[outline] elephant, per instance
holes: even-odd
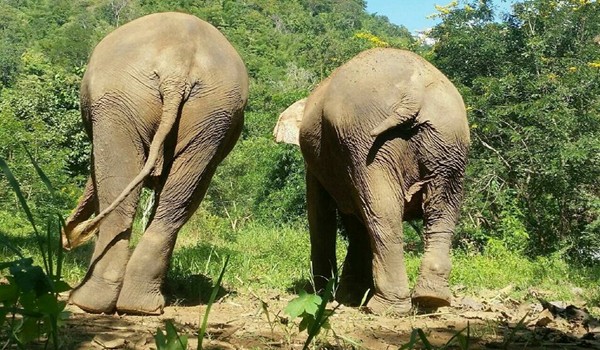
[[[215,27],[197,17],[182,13],[168,12],[148,15],[127,23],[107,35],[93,50],[81,83],[80,96],[82,120],[92,144],[92,170],[80,201],[67,220],[63,232],[63,245],[67,248],[74,248],[93,236],[97,237],[88,271],[82,282],[70,292],[70,302],[90,313],[161,314],[166,301],[161,291],[178,232],[198,207],[219,164],[230,152],[241,133],[248,96],[249,83],[247,70],[237,51]],[[150,219],[138,244],[131,250],[129,246],[132,226],[142,186],[154,190],[155,202]]]
[[[369,296],[367,305],[374,313],[406,314],[414,306],[429,309],[450,305],[452,296],[448,280],[451,269],[450,248],[463,195],[463,182],[470,140],[466,111],[461,95],[445,75],[417,54],[404,50],[389,48],[376,48],[362,52],[338,68],[315,88],[306,99],[299,100],[281,113],[274,131],[275,141],[299,145],[305,162],[308,223],[311,247],[311,259],[315,288],[321,291],[331,276],[337,276],[336,245],[337,223],[341,223],[347,235],[348,247],[335,297],[339,302],[357,306],[365,296]],[[403,220],[423,219],[424,250],[417,282],[411,295],[403,255]]]

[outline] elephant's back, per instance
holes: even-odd
[[[427,96],[432,88],[446,101],[451,100],[458,110],[463,109],[461,97],[444,75],[421,57],[411,52],[397,49],[374,49],[363,52],[339,68],[309,97],[301,130],[301,146],[309,168],[313,168],[320,180],[337,202],[350,206],[345,210],[357,212],[360,201],[359,184],[368,182],[370,169],[382,166],[390,170],[390,177],[403,185],[405,191],[419,179],[418,138],[414,137],[418,130],[410,128],[398,128],[377,138],[371,135],[371,131],[402,106],[413,108],[416,115],[427,102]],[[451,114],[444,118],[455,118]]]
[[[188,85],[197,84],[208,89],[222,88],[236,92],[240,100],[246,101],[248,94],[248,80],[246,68],[239,54],[219,30],[210,24],[194,16],[182,13],[167,12],[148,15],[134,20],[118,28],[106,36],[95,48],[90,58],[83,82],[91,91],[92,97],[104,94],[108,90],[127,89],[138,84],[156,91],[162,83],[171,79],[185,79]]]
[[[322,121],[324,129],[329,128],[336,137],[338,143],[342,150],[363,160],[374,145],[375,139],[370,133],[385,120],[396,113],[399,109],[408,114],[416,116],[416,124],[429,124],[442,133],[448,134],[453,138],[468,142],[469,134],[465,108],[461,95],[445,75],[419,55],[405,50],[386,48],[379,48],[364,51],[334,71],[330,78],[326,92],[322,94]],[[410,129],[399,127],[396,134],[410,134]]]

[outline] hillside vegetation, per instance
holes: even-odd
[[[307,95],[322,78],[360,51],[380,45],[417,51],[441,70],[460,88],[467,106],[472,135],[472,147],[467,175],[466,197],[454,247],[472,254],[501,248],[532,259],[553,254],[579,266],[597,263],[600,255],[600,17],[600,3],[587,0],[530,0],[517,3],[508,14],[498,13],[492,1],[470,1],[437,9],[442,22],[428,33],[434,44],[426,44],[412,36],[406,28],[389,23],[386,17],[366,13],[364,0],[137,0],[1,0],[0,5],[0,155],[13,170],[36,213],[43,217],[57,208],[65,214],[74,207],[88,173],[90,145],[82,127],[79,114],[78,88],[89,55],[95,44],[114,28],[143,15],[160,11],[182,11],[196,15],[218,27],[234,45],[246,63],[251,79],[251,93],[242,137],[226,161],[219,168],[201,209],[186,229],[220,233],[232,242],[243,228],[302,228],[294,234],[300,235],[306,224],[303,162],[299,151],[292,146],[275,144],[270,134],[280,112],[293,102]],[[0,174],[0,235],[11,238],[29,234],[15,197]],[[58,198],[49,197],[24,150],[29,149],[59,191]],[[408,243],[419,247],[419,223],[406,227]]]

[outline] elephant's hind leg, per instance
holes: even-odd
[[[168,265],[172,255],[178,232],[196,210],[204,196],[218,164],[230,151],[239,135],[238,128],[228,130],[212,129],[224,124],[216,120],[213,125],[208,127],[179,154],[175,158],[161,188],[157,191],[155,212],[142,237],[133,252],[127,266],[123,286],[116,307],[119,312],[134,314],[161,314],[165,305],[165,298],[162,293],[161,288],[168,270]]]
[[[193,158],[179,158],[175,160],[164,185],[156,195],[156,204],[155,212],[144,233],[132,254],[126,270],[123,286],[117,304],[117,310],[122,313],[135,314],[161,314],[165,304],[165,299],[161,291],[161,287],[166,275],[178,232],[197,207],[205,193],[216,166],[209,161],[215,152],[212,153],[189,155]]]
[[[371,249],[368,231],[363,222],[353,215],[341,214],[341,218],[348,237],[348,248],[346,257],[344,263],[339,286],[336,292],[336,300],[344,304],[358,307],[365,298],[367,293],[372,294],[374,290],[371,263],[373,256]]]
[[[408,279],[404,262],[403,241],[403,223],[402,216],[404,203],[401,193],[393,182],[387,180],[391,176],[384,166],[374,165],[369,171],[368,177],[362,181],[366,183],[361,186],[364,205],[363,210],[363,216],[370,234],[371,242],[371,248],[373,253],[372,266],[375,293],[367,305],[377,314],[388,313],[400,315],[409,312],[411,308]]]
[[[133,193],[100,224],[98,235],[89,268],[83,282],[71,292],[70,301],[86,311],[96,313],[109,313],[114,311],[121,286],[126,265],[129,258],[129,240],[134,216],[140,192],[139,188]],[[94,174],[100,210],[109,206],[125,187],[137,174],[141,168],[143,162],[141,144],[132,139],[130,133],[123,129],[103,122],[108,118],[104,118],[100,124],[95,126],[93,143],[94,165]]]
[[[423,207],[425,230],[424,229],[425,250],[422,258],[418,280],[413,292],[412,299],[415,304],[422,308],[429,309],[450,305],[452,297],[448,280],[451,269],[450,250],[452,239],[459,213],[459,207],[462,197],[462,183],[465,161],[465,154],[458,145],[456,148],[448,148],[448,152],[454,152],[454,154],[447,154],[442,158],[447,161],[440,160],[439,164],[445,164],[445,168],[439,171],[426,186],[423,199]],[[458,156],[464,160],[450,161],[454,159]]]

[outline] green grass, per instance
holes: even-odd
[[[512,285],[515,298],[521,298],[526,297],[530,289],[541,292],[545,298],[550,298],[556,300],[575,300],[582,299],[593,305],[598,305],[598,298],[600,291],[600,266],[589,268],[571,266],[558,254],[530,259],[520,254],[504,250],[485,254],[468,254],[461,252],[455,252],[453,260],[453,269],[451,279],[451,285],[463,285],[467,292],[475,293],[483,289],[500,289]],[[577,295],[576,288],[581,288],[581,295]]]
[[[283,292],[297,292],[310,282],[309,239],[307,230],[303,225],[279,226],[250,222],[234,231],[226,219],[216,217],[201,209],[181,231],[168,275],[165,290],[172,303],[186,302],[207,301],[213,281],[208,276],[218,276],[225,257],[230,256],[228,271],[224,278],[222,294],[226,291],[243,293],[250,290],[273,289]],[[583,299],[590,305],[597,305],[600,300],[600,267],[586,269],[571,266],[557,255],[533,259],[497,247],[484,254],[478,254],[455,251],[453,255],[453,268],[451,276],[451,286],[463,286],[461,293],[476,294],[482,290],[500,289],[512,285],[512,297],[525,299],[530,288],[544,292],[544,297],[554,300],[574,301]],[[74,285],[84,276],[92,249],[92,243],[65,254],[63,275],[66,281]],[[23,250],[24,256],[33,256],[37,263],[41,261],[33,238],[28,236],[27,229],[14,230],[12,234],[0,225],[0,234],[8,237]],[[408,252],[405,257],[411,284],[415,282],[420,262],[419,253]],[[338,265],[342,264],[345,251],[345,243],[340,237],[338,247]],[[13,258],[8,250],[0,247],[0,262]],[[139,239],[140,225],[135,223],[133,243]],[[579,297],[575,292],[575,287],[580,288]],[[11,221],[12,230],[16,225]]]

